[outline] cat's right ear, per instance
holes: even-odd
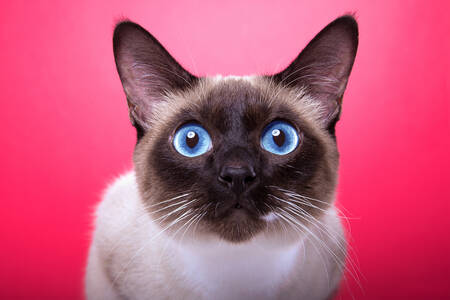
[[[152,109],[159,102],[164,100],[164,96],[166,92],[185,88],[192,85],[198,78],[184,69],[164,48],[155,38],[139,25],[129,21],[118,23],[114,31],[113,42],[114,55],[117,68],[127,99],[129,110],[130,120],[137,131],[138,139],[142,137],[149,128]]]
[[[345,15],[333,21],[317,34],[314,38],[289,66],[282,71],[270,77],[274,81],[287,86],[300,88],[308,92],[313,98],[322,107],[323,113],[321,120],[324,127],[334,136],[335,134],[335,124],[339,119],[341,111],[343,94],[345,90],[356,55],[358,44],[358,26],[356,21],[352,15]]]

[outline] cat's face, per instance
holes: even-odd
[[[334,197],[338,164],[338,155],[334,134],[334,126],[339,117],[342,97],[356,52],[357,42],[357,28],[354,20],[347,16],[336,20],[322,31],[287,69],[272,76],[255,76],[243,78],[200,78],[193,76],[176,63],[158,42],[138,25],[128,22],[117,25],[114,37],[114,47],[117,66],[127,96],[131,119],[138,132],[138,141],[135,151],[134,160],[139,189],[148,213],[161,227],[175,237],[211,234],[232,242],[246,241],[261,233],[271,236],[295,234],[327,210]]]

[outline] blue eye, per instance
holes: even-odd
[[[282,121],[274,121],[267,125],[264,130],[261,139],[261,147],[266,150],[272,153],[279,155],[285,155],[293,151],[298,146],[299,142],[299,136],[295,128],[286,122]]]
[[[177,130],[174,137],[173,141],[173,145],[176,150],[181,154],[188,157],[195,157],[203,154],[209,150],[212,146],[211,138],[208,133],[201,125],[193,123],[189,123],[184,125]]]

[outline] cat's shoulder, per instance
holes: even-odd
[[[130,171],[116,178],[106,189],[100,202],[95,211],[95,218],[96,235],[108,236],[118,232],[122,232],[125,226],[142,210],[141,203],[139,196],[136,178],[134,171]]]
[[[120,214],[120,212],[127,211],[134,209],[139,200],[138,188],[137,186],[135,172],[131,171],[120,176],[113,181],[106,189],[103,195],[102,200],[97,209],[97,214],[105,211],[117,210]]]

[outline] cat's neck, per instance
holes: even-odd
[[[247,294],[254,296],[256,291],[260,292],[262,297],[267,297],[278,286],[282,284],[283,280],[298,262],[299,253],[304,245],[302,241],[282,245],[261,235],[248,242],[238,244],[234,244],[216,239],[198,241],[194,243],[172,243],[175,256],[174,263],[182,265],[184,277],[196,285],[205,288],[202,292],[206,296],[210,295],[217,299],[221,298],[220,291],[228,291],[224,297],[229,299],[231,292],[236,298],[245,299]],[[248,290],[250,285],[253,290]]]

